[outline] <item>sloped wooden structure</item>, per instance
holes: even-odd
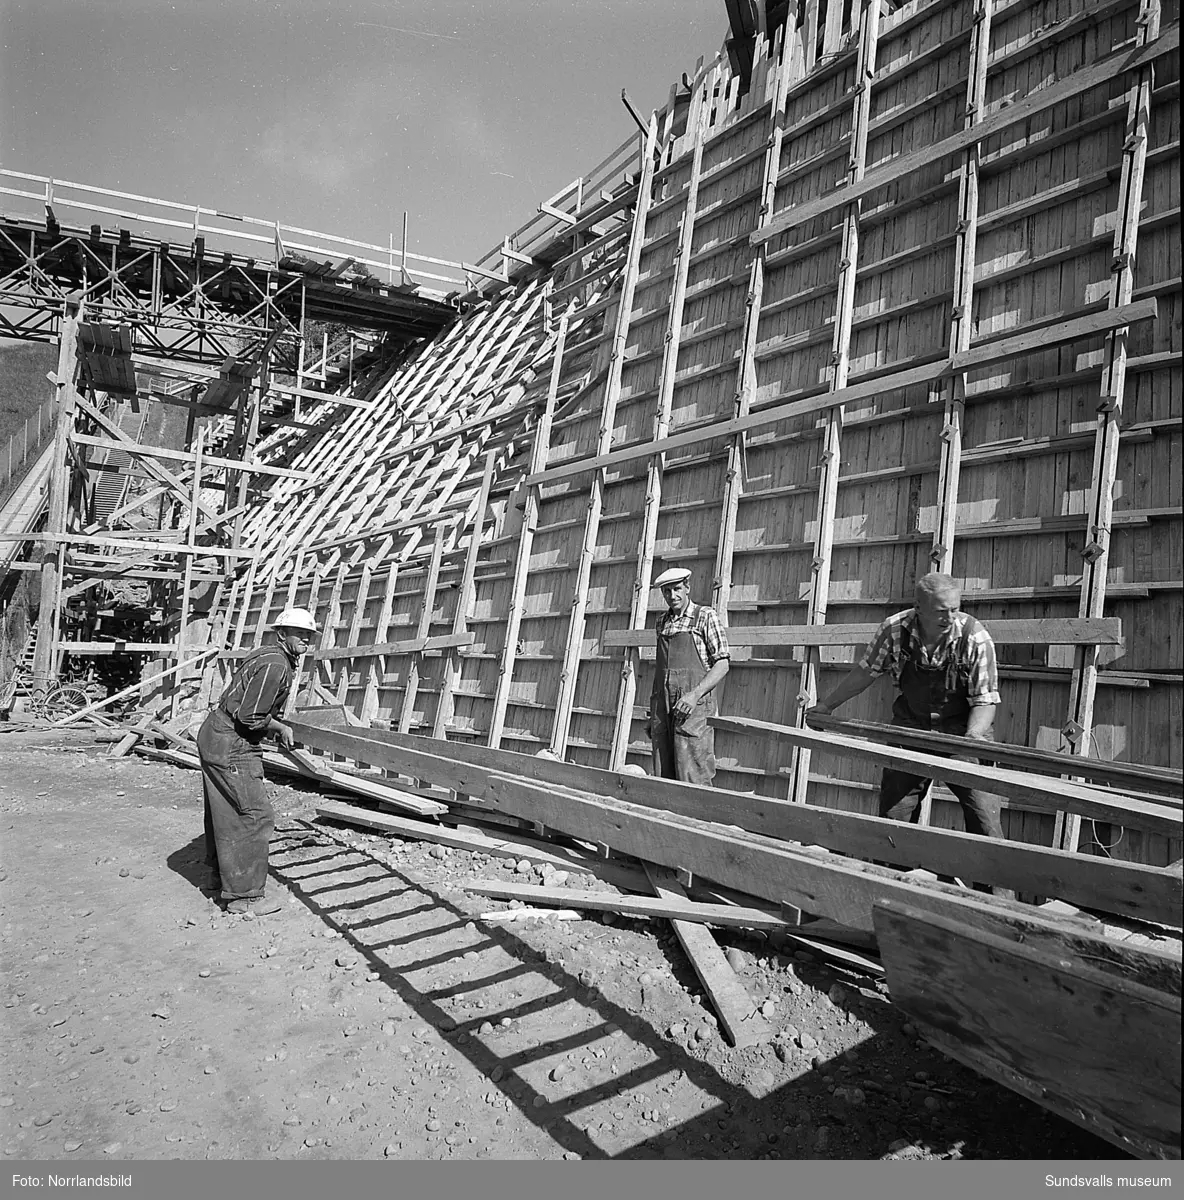
[[[298,737],[325,755],[386,772],[409,797],[525,821],[883,937],[893,990],[939,1046],[1139,1155],[1179,1156],[1179,1074],[1137,1074],[1146,1031],[1179,1045],[1179,957],[1142,955],[1020,906],[915,877],[914,868],[1061,898],[1123,918],[1180,925],[1182,614],[1178,4],[1146,0],[854,0],[853,4],[730,5],[744,20],[724,56],[684,77],[641,135],[555,196],[476,268],[485,282],[439,336],[369,374],[347,416],[328,430],[281,428],[258,440],[257,460],[284,472],[242,524],[244,561],[224,582],[209,625],[226,671],[290,604],[313,608],[324,630],[300,677]],[[808,731],[803,712],[887,614],[909,603],[913,579],[936,567],[962,581],[964,604],[994,630],[1003,666],[997,766],[953,766],[1005,795],[1006,843],[970,837],[940,792],[925,829],[871,817],[879,766],[952,749]],[[725,616],[735,651],[718,722],[715,790],[624,773],[649,754],[642,732],[651,662],[656,563],[690,566],[694,593]],[[1060,1032],[1111,1015],[1130,1053],[1075,1079],[1064,1040],[999,1036],[974,991],[986,967],[999,970],[1008,1013]],[[873,720],[887,712],[886,683],[850,712]],[[308,720],[316,703],[352,713],[358,724]],[[933,964],[949,944],[944,998],[933,1001]],[[387,783],[374,774],[353,788],[381,800]],[[1137,977],[1110,986],[1100,972]]]
[[[736,651],[721,711],[792,724],[884,615],[907,604],[913,578],[936,565],[963,581],[965,608],[1003,626],[1001,740],[1090,757],[1180,767],[1181,623],[1178,12],[1175,4],[921,0],[901,6],[800,7],[755,38],[746,91],[726,60],[699,67],[652,118],[647,134],[556,198],[498,251],[505,282],[410,361],[394,366],[341,425],[322,436],[278,432],[258,452],[307,478],[279,480],[243,532],[256,557],[222,593],[223,637],[241,654],[287,603],[312,606],[326,625],[306,678],[305,696],[343,702],[368,723],[610,767],[643,760],[654,561],[691,566],[695,594],[726,614]],[[735,729],[718,733],[721,786],[856,811],[873,808],[876,768]],[[1005,816],[1009,838],[1162,865],[1181,857],[1178,837],[1015,806]],[[882,716],[887,693],[873,689],[850,715]],[[937,794],[932,822],[957,827],[959,814]]]

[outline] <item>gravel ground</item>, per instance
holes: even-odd
[[[477,877],[542,882],[536,868],[314,820],[315,792],[272,785],[278,815],[271,887],[286,900],[281,914],[253,920],[230,915],[198,889],[202,866],[200,781],[196,773],[134,757],[112,760],[87,732],[0,733],[0,903],[6,1078],[0,1098],[0,1150],[19,1159],[476,1158],[1115,1159],[1118,1150],[929,1050],[892,1007],[880,980],[736,931],[716,933],[776,1036],[770,1044],[736,1050],[726,1044],[668,923],[588,914],[590,919],[481,920],[506,903],[461,892],[457,883]],[[573,873],[566,886],[609,886]]]

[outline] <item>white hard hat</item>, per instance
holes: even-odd
[[[312,614],[306,609],[293,607],[283,610],[273,624],[274,629],[288,628],[307,631],[314,634],[318,632],[318,626]]]
[[[621,773],[633,776],[639,776],[646,777],[648,773],[645,768],[638,764],[627,763],[621,769]]]
[[[673,567],[664,571],[653,580],[652,586],[658,588],[679,583],[690,578],[693,572],[689,569],[682,567]]]

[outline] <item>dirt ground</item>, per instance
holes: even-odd
[[[511,1159],[600,1158],[807,1159],[954,1158],[1091,1160],[1122,1157],[1113,1147],[951,1062],[918,1041],[873,976],[846,972],[807,954],[779,953],[757,936],[717,932],[778,1036],[772,1044],[738,1050],[724,1043],[668,923],[616,918],[498,924],[478,918],[506,903],[460,892],[457,880],[533,877],[499,860],[315,821],[316,792],[271,785],[278,816],[269,886],[287,901],[281,914],[257,919],[232,916],[199,890],[203,856],[200,782],[197,773],[134,757],[112,760],[90,734],[0,732],[0,923],[5,1037],[0,1149],[17,1159]]]

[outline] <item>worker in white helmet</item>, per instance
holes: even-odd
[[[261,743],[270,734],[285,748],[293,746],[293,730],[281,720],[300,656],[308,650],[318,629],[313,615],[305,609],[287,608],[274,623],[277,642],[254,649],[241,661],[223,695],[204,721],[197,739],[203,782],[207,878],[204,889],[219,894],[230,912],[258,916],[280,911],[282,902],[266,896],[269,844],[276,817],[265,791]]]

